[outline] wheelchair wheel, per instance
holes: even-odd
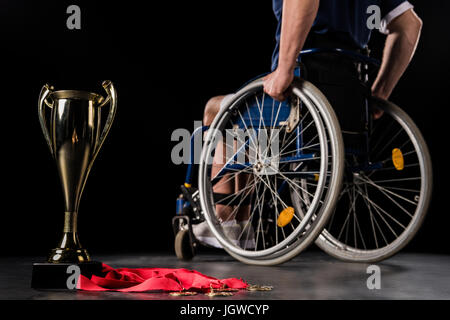
[[[177,258],[181,260],[187,261],[192,260],[195,254],[195,251],[191,242],[189,231],[190,230],[184,229],[182,229],[177,232],[175,239],[174,247]]]
[[[374,262],[388,258],[403,248],[413,237],[421,226],[428,209],[432,192],[432,167],[430,155],[422,134],[409,116],[397,106],[387,101],[372,99],[371,104],[383,110],[383,117],[375,121],[369,136],[369,155],[365,163],[355,156],[346,155],[346,167],[343,189],[336,209],[316,243],[323,250],[333,256],[345,261]]]
[[[294,257],[315,240],[322,230],[336,204],[341,186],[343,173],[343,144],[338,121],[330,105],[317,88],[305,81],[297,79],[293,85],[292,94],[286,102],[277,102],[264,93],[262,80],[254,81],[236,93],[216,117],[208,132],[202,153],[199,171],[199,187],[201,206],[207,222],[213,234],[229,254],[246,264],[271,265],[282,263]],[[239,185],[238,191],[217,199],[214,189],[225,183]],[[227,226],[231,221],[243,220],[241,230],[230,232]],[[304,188],[297,183],[298,179],[304,180],[309,189]],[[296,203],[290,199],[293,191],[300,200]],[[299,190],[308,194],[308,202],[302,200],[302,195]]]

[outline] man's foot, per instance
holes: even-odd
[[[247,221],[240,221],[239,224],[241,228],[243,231],[241,236],[240,237],[240,247],[244,249],[254,249],[255,247],[255,235],[253,227],[250,221],[246,220]]]
[[[195,236],[197,240],[206,245],[211,246],[217,248],[223,248],[223,247],[216,238],[211,231],[206,221],[195,225],[192,225],[192,229]],[[240,247],[240,243],[238,238],[242,231],[241,227],[235,220],[223,222],[222,227],[226,236],[235,244]]]

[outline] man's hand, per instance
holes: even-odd
[[[376,120],[380,119],[383,116],[384,112],[384,111],[378,108],[374,107],[369,111],[371,111],[373,119]],[[372,96],[375,97],[385,100],[389,99],[387,98],[389,97],[385,94],[381,92],[374,87],[372,89]]]
[[[317,14],[319,4],[319,0],[283,0],[283,6],[278,66],[276,70],[264,78],[264,91],[278,101],[282,101],[286,99],[287,91],[293,80],[294,75],[293,72],[296,62],[297,57],[302,48],[306,38]]]
[[[372,111],[371,109],[372,116],[374,120],[377,120],[383,116],[384,112],[384,111],[378,108],[374,107],[373,107]]]
[[[288,92],[287,92],[294,78],[294,74],[292,70],[284,70],[281,68],[277,68],[276,70],[268,75],[264,79],[264,92],[271,96],[276,100],[280,101],[284,101],[286,99]]]

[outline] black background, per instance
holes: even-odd
[[[37,114],[37,98],[42,84],[49,83],[57,89],[81,89],[102,93],[101,82],[106,79],[112,80],[118,92],[118,112],[112,129],[94,165],[82,198],[79,220],[80,239],[93,255],[99,253],[141,252],[145,254],[172,250],[173,240],[171,220],[175,210],[175,201],[184,178],[185,166],[172,165],[169,153],[176,142],[171,142],[171,134],[177,127],[193,131],[194,120],[201,120],[203,107],[211,96],[232,92],[249,79],[269,70],[276,23],[269,0],[185,1],[112,2],[108,1],[9,1],[0,4],[0,93],[0,116],[1,158],[0,253],[6,255],[44,255],[57,244],[61,234],[63,219],[63,197],[55,167],[40,129]],[[450,253],[449,238],[450,213],[447,207],[450,176],[448,169],[448,97],[450,63],[449,32],[446,26],[450,12],[450,2],[443,0],[412,1],[424,23],[422,38],[413,61],[391,98],[411,115],[423,133],[430,147],[434,168],[434,195],[429,214],[420,232],[405,250]],[[66,25],[66,7],[75,3],[81,7],[81,30],[67,30]],[[380,56],[383,40],[381,35],[375,33],[370,45],[374,56]]]

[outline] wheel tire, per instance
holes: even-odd
[[[185,261],[189,261],[190,260],[194,257],[195,253],[193,246],[192,246],[190,237],[189,230],[179,230],[175,238],[175,242],[174,246],[176,255],[178,259]]]
[[[405,231],[394,241],[388,245],[380,249],[355,252],[341,249],[346,245],[340,243],[324,229],[322,233],[317,239],[315,244],[328,254],[340,260],[348,262],[357,262],[370,263],[382,261],[394,255],[407,245],[412,239],[420,228],[427,214],[432,195],[433,173],[431,158],[427,145],[419,129],[409,115],[398,106],[388,101],[372,98],[380,108],[399,122],[415,139],[414,144],[416,149],[420,151],[421,155],[419,159],[421,163],[423,182],[420,201],[417,209],[410,223]]]
[[[293,244],[272,254],[261,257],[250,257],[239,254],[226,247],[227,243],[223,240],[216,236],[229,254],[236,259],[246,264],[268,266],[281,264],[293,258],[315,241],[320,234],[336,204],[342,183],[344,165],[344,150],[340,126],[334,111],[324,95],[311,83],[298,79],[294,88],[300,95],[304,95],[316,108],[321,107],[319,111],[322,120],[325,124],[327,133],[331,138],[334,152],[333,163],[334,173],[331,184],[331,192],[328,192],[318,219],[314,222],[314,226],[309,230],[307,239],[294,240]],[[199,183],[200,199],[203,211],[209,226],[214,234],[216,226],[212,220],[212,215],[207,204],[205,191],[206,187],[205,182],[207,178],[205,160],[209,152],[205,147],[202,152],[202,160],[200,164],[199,175]],[[215,128],[219,120],[229,107],[233,105],[245,91],[262,85],[262,79],[251,83],[236,94],[234,100],[228,102],[227,107],[223,109],[211,126],[211,128]]]

